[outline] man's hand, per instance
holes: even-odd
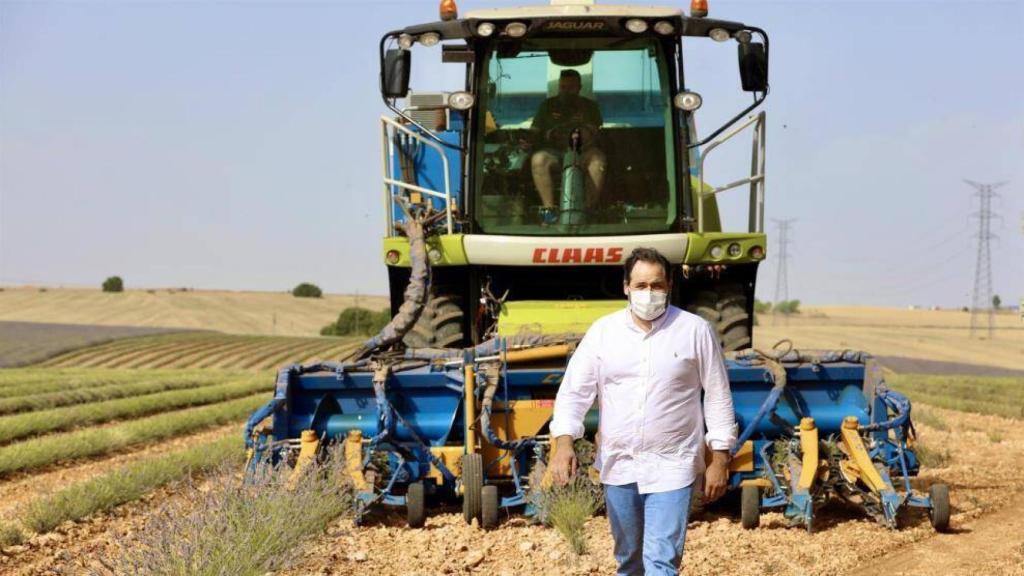
[[[552,480],[554,484],[559,486],[567,484],[575,474],[578,464],[575,452],[573,446],[573,441],[572,437],[567,435],[556,437],[556,446],[555,453],[549,464]]]
[[[728,452],[724,450],[714,450],[712,462],[707,468],[705,475],[705,502],[712,502],[718,499],[725,494],[728,478]]]

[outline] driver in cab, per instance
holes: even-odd
[[[540,134],[541,148],[532,155],[531,164],[533,180],[542,204],[541,212],[543,223],[552,224],[557,221],[558,211],[555,199],[555,172],[561,169],[563,157],[570,144],[570,136],[573,129],[579,128],[582,136],[582,149],[581,160],[585,175],[585,208],[590,208],[598,205],[604,183],[606,156],[595,144],[599,128],[603,122],[598,104],[593,100],[580,96],[582,81],[578,71],[566,68],[559,74],[559,95],[547,99],[542,103],[533,119],[531,128]]]

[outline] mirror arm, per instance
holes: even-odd
[[[754,102],[725,123],[709,135],[697,142],[688,145],[686,149],[691,149],[696,147],[703,146],[719,135],[739,120],[759,106],[767,97],[768,92],[767,90],[759,95],[761,96],[756,98]]]
[[[758,98],[755,94],[755,101],[749,106],[725,123],[715,131],[706,137],[697,142],[687,146],[688,150],[696,147],[703,146],[726,130],[736,122],[755,109],[766,99],[770,88],[766,86],[766,90]],[[765,49],[765,60],[770,62],[769,55],[769,40],[766,32],[762,29],[756,27],[748,26],[746,29],[758,35],[763,42]]]
[[[425,127],[413,119],[395,106],[395,99],[389,99],[384,94],[385,47],[389,39],[396,38],[402,31],[392,31],[385,34],[381,39],[379,46],[380,92],[385,106],[408,123],[418,128],[430,138],[442,146],[462,152],[467,152],[467,147],[450,143],[443,140],[433,131]]]

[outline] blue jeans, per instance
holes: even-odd
[[[677,575],[682,560],[691,495],[693,485],[672,491],[644,494],[639,494],[636,483],[618,486],[604,484],[607,512],[614,541],[614,555],[618,564],[617,576],[650,576]]]

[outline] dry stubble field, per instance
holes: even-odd
[[[236,334],[300,336],[316,336],[322,327],[335,320],[341,310],[358,302],[361,307],[380,309],[387,305],[387,298],[382,296],[350,296],[326,294],[323,298],[295,298],[289,293],[162,289],[129,289],[122,293],[104,293],[97,289],[49,288],[44,291],[34,287],[6,288],[0,291],[0,320],[95,325],[145,326],[215,331]]]
[[[269,396],[272,363],[317,357],[331,358],[354,344],[313,338],[268,338],[185,333],[118,340],[53,357],[47,367],[0,371],[0,537],[8,539],[17,529],[25,541],[8,540],[0,559],[0,574],[75,574],[103,570],[102,558],[114,558],[152,523],[156,512],[173,503],[190,506],[192,492],[209,488],[200,478],[226,462],[239,466],[241,418]],[[1022,419],[968,413],[931,406],[920,400],[915,403],[922,445],[939,456],[914,484],[919,489],[939,480],[952,486],[953,534],[935,535],[924,517],[911,518],[908,528],[893,533],[837,504],[821,512],[821,530],[814,534],[784,527],[781,516],[769,514],[755,532],[742,531],[728,504],[692,519],[687,546],[686,574],[945,574],[1024,574],[1024,483],[1018,469],[1024,458]],[[586,526],[590,553],[576,558],[558,534],[511,517],[494,533],[464,525],[456,511],[437,511],[422,530],[408,530],[399,515],[384,515],[366,527],[354,528],[348,519],[335,520],[323,535],[312,534],[296,544],[297,561],[279,574],[607,574],[613,570],[606,519],[599,515]],[[757,346],[766,347],[785,334],[800,346],[861,348],[897,356],[1011,368],[1024,366],[1024,344],[1015,318],[999,317],[1002,328],[994,341],[972,341],[965,336],[966,315],[955,312],[820,307],[784,322],[762,317]],[[921,400],[959,408],[989,411],[994,406],[1024,407],[1014,392],[1021,379],[1003,378],[998,384],[1015,395],[1003,402],[985,393],[986,379],[974,379],[971,391],[951,390],[948,383],[901,374],[893,381]],[[244,326],[238,319],[267,313],[244,310],[266,295],[244,296],[221,307],[242,312],[218,316],[225,325]],[[311,330],[332,320],[336,309],[303,316]],[[136,312],[138,320],[167,318],[161,313]],[[4,300],[0,292],[0,319],[13,313]],[[196,489],[180,484],[190,474],[198,474]],[[202,325],[204,313],[187,320],[191,327]],[[22,314],[41,309],[21,303]],[[124,325],[124,315],[111,322]],[[961,405],[968,394],[974,403]]]

